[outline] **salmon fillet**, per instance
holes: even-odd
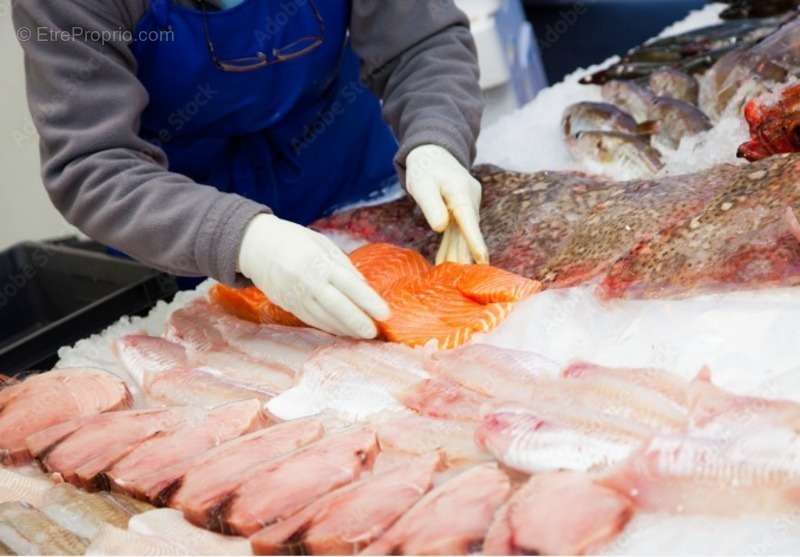
[[[383,339],[412,346],[422,346],[433,340],[437,342],[440,349],[450,349],[466,344],[475,333],[491,331],[508,316],[514,303],[541,291],[541,283],[490,266],[447,263],[434,268],[419,252],[389,244],[376,243],[361,247],[350,255],[351,260],[373,288],[385,298],[392,311],[392,316],[388,321],[377,323]],[[302,325],[298,319],[271,303],[264,294],[253,288],[239,289],[218,285],[211,290],[211,299],[229,313],[253,322],[280,324],[293,326]]]

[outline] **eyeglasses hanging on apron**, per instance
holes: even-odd
[[[320,12],[313,0],[308,0],[308,4],[314,15],[319,27],[319,34],[304,36],[283,47],[273,48],[270,55],[260,51],[251,56],[227,60],[221,60],[218,56],[211,35],[208,19],[208,0],[200,0],[201,9],[203,16],[203,24],[205,36],[210,56],[215,66],[222,71],[236,73],[251,72],[272,65],[293,60],[308,54],[319,48],[324,43],[325,24]]]

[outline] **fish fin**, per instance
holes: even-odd
[[[661,128],[661,122],[657,120],[649,120],[638,124],[637,125],[634,132],[638,135],[654,135],[660,132]]]

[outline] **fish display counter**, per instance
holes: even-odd
[[[405,199],[346,210],[313,226],[347,246],[352,262],[393,308],[376,341],[341,339],[307,327],[254,289],[232,289],[209,281],[140,317],[124,318],[104,331],[60,350],[57,369],[18,380],[0,377],[0,554],[174,555],[307,554],[607,554],[618,555],[793,554],[800,551],[800,374],[796,347],[800,344],[800,223],[800,154],[750,129],[787,117],[794,107],[794,90],[764,98],[743,117],[740,110],[753,94],[729,95],[713,116],[699,107],[704,85],[679,67],[651,71],[646,83],[580,84],[581,79],[613,67],[614,59],[570,76],[482,134],[475,173],[485,186],[482,223],[493,256],[492,267],[429,264],[438,240]],[[664,38],[719,22],[745,8],[713,4],[666,31]],[[752,163],[736,156],[740,145],[759,140],[757,151],[776,150]],[[695,128],[696,115],[679,102],[693,105],[708,119]],[[645,144],[651,164],[640,164]],[[722,45],[728,32],[712,31]]]

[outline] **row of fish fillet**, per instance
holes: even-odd
[[[53,477],[87,491],[121,493],[158,506],[169,506],[194,525],[221,533],[248,537],[256,553],[415,554],[484,552],[488,554],[581,553],[600,551],[638,511],[691,514],[784,513],[797,511],[800,466],[797,437],[800,406],[793,402],[735,396],[714,386],[706,369],[693,382],[654,369],[611,369],[580,362],[564,367],[534,354],[472,344],[453,351],[434,351],[387,343],[343,341],[309,329],[252,324],[233,318],[201,299],[171,315],[163,337],[131,336],[116,342],[116,354],[144,392],[135,400],[124,382],[100,370],[58,370],[7,385],[0,393],[0,448],[6,465],[20,465],[33,459]],[[0,519],[15,535],[0,527],[0,545],[23,539],[22,526],[42,518],[34,508],[11,504],[0,508]],[[0,490],[8,488],[8,477],[0,477]]]

